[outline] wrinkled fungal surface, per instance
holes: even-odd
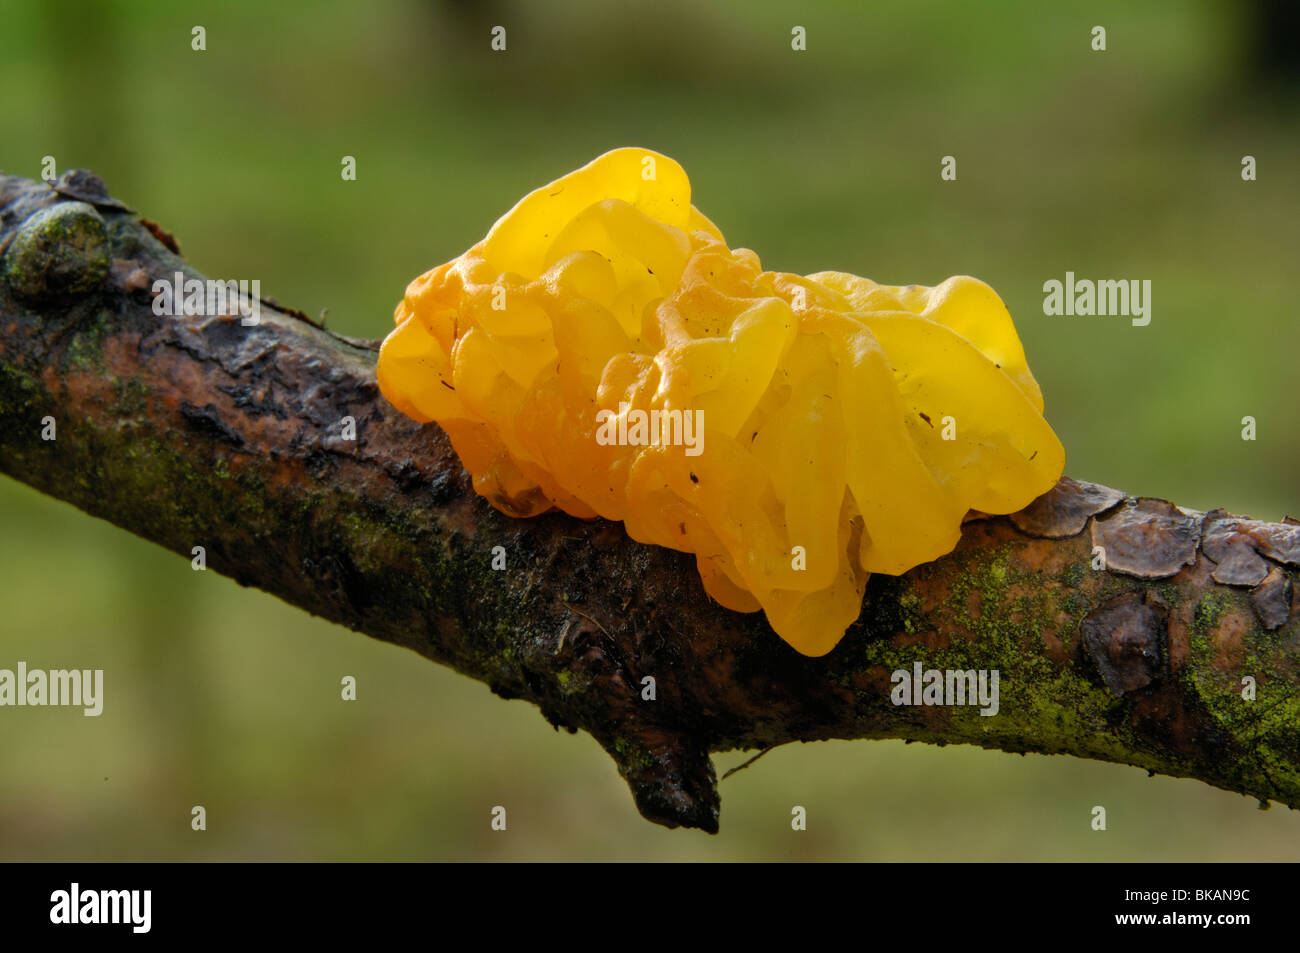
[[[953,277],[934,287],[882,285],[854,275],[828,271],[807,276],[765,271],[752,250],[729,248],[719,229],[692,205],[688,177],[675,161],[644,149],[617,149],[521,199],[474,248],[411,282],[380,354],[377,379],[387,399],[412,418],[441,424],[482,496],[507,514],[526,518],[556,507],[574,516],[621,520],[633,539],[693,553],[707,592],[736,611],[764,610],[775,632],[804,655],[824,655],[858,616],[866,579],[871,572],[898,574],[951,551],[969,509],[998,515],[1017,511],[1053,486],[1063,470],[1064,450],[1043,417],[1043,401],[1006,308],[990,287],[971,277]]]

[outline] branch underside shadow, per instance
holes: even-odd
[[[167,234],[109,197],[95,177],[78,170],[49,185],[0,174],[0,468],[14,478],[185,556],[203,545],[210,567],[324,618],[410,649],[486,683],[500,696],[530,700],[554,726],[589,732],[614,758],[644,817],[661,824],[717,831],[720,804],[710,753],[832,738],[893,738],[1071,755],[1133,765],[1300,807],[1300,632],[1296,611],[1300,526],[1198,512],[1068,479],[1011,518],[972,514],[954,553],[898,577],[873,576],[859,620],[829,656],[810,660],[784,645],[760,615],[731,613],[707,598],[690,555],[634,543],[619,524],[555,515],[512,521],[479,499],[440,428],[410,421],[387,404],[375,386],[375,345],[330,334],[300,314],[264,302],[256,325],[230,315],[156,315],[151,290],[156,279],[199,278]],[[896,671],[911,673],[933,671],[998,672],[997,714],[981,714],[980,705],[894,704]],[[506,549],[506,572],[490,568],[495,545]],[[55,422],[57,439],[42,439],[46,417]]]

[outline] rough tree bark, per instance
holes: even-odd
[[[1300,633],[1295,606],[1300,527],[1190,511],[1068,479],[1019,515],[991,518],[972,514],[956,552],[900,577],[872,577],[861,617],[829,657],[809,660],[785,646],[758,615],[730,613],[707,599],[689,555],[633,543],[618,524],[556,516],[511,521],[476,496],[440,428],[411,422],[387,405],[374,384],[375,344],[330,334],[298,313],[266,305],[254,327],[233,316],[156,316],[150,302],[155,278],[197,277],[166,234],[110,198],[94,176],[77,171],[50,185],[0,175],[0,467],[11,476],[189,558],[194,545],[205,546],[210,567],[332,621],[412,650],[486,683],[501,697],[529,699],[554,726],[590,732],[613,757],[644,816],[660,824],[717,830],[720,803],[709,753],[828,738],[894,738],[1079,756],[1129,764],[1300,807]],[[999,671],[1000,711],[988,718],[970,706],[894,706],[891,672],[924,668]],[[495,545],[507,551],[507,571],[489,568]],[[41,439],[46,417],[56,422],[56,440]],[[645,677],[655,678],[655,700],[642,699]],[[1095,568],[1095,546],[1104,548],[1106,569]]]

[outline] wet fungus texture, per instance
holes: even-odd
[[[972,277],[953,277],[935,287],[892,287],[838,271],[803,276],[763,270],[753,251],[729,248],[720,230],[691,204],[690,182],[676,161],[645,149],[618,149],[524,197],[470,250],[411,282],[378,359],[381,390],[403,413],[444,428],[481,494],[507,515],[532,516],[555,507],[574,516],[622,521],[633,539],[692,553],[708,595],[727,608],[748,613],[762,608],[774,631],[804,655],[824,656],[858,616],[870,573],[900,574],[953,550],[966,512],[1013,513],[1047,491],[1062,474],[1064,450],[1043,417],[1043,402],[1010,317],[994,290]]]

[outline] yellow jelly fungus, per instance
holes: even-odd
[[[705,590],[722,605],[744,613],[762,608],[774,630],[801,654],[818,657],[832,649],[860,613],[865,583],[871,572],[898,574],[953,550],[966,512],[1014,513],[1051,488],[1063,472],[1064,450],[1042,415],[1043,401],[1006,308],[992,289],[972,277],[952,277],[935,287],[882,285],[850,274],[825,272],[804,276],[763,270],[753,251],[729,248],[717,227],[692,206],[689,179],[676,161],[645,149],[616,149],[520,200],[474,248],[412,281],[380,353],[377,378],[384,395],[406,416],[442,425],[480,494],[509,516],[528,517],[556,507],[574,516],[623,521],[631,538],[695,554]]]

